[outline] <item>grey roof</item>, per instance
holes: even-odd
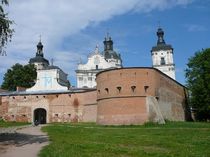
[[[102,52],[106,60],[107,59],[112,59],[110,58],[121,60],[121,58],[120,53],[119,55],[116,51],[110,50],[106,50],[108,51],[104,51]]]
[[[61,70],[58,66],[51,65],[49,66],[48,66],[44,69],[57,69]]]
[[[150,51],[154,51],[165,50],[173,50],[172,46],[170,45],[164,44],[160,44],[151,48],[153,49]]]
[[[67,75],[62,69],[57,66],[51,65],[47,66],[44,68],[44,70],[57,69],[61,71],[65,74]]]
[[[30,59],[29,63],[31,64],[39,62],[37,63],[45,63],[49,65],[49,61],[43,57],[41,56],[37,56],[39,55],[35,56],[35,57]]]

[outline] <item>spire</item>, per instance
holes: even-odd
[[[54,63],[54,59],[52,58],[51,58],[51,65],[52,67]]]
[[[98,54],[99,52],[99,47],[97,43],[95,50],[95,54]]]
[[[113,52],[113,42],[111,38],[111,36],[109,36],[109,32],[107,32],[107,34],[103,43],[104,43],[104,51],[107,51],[112,50]]]
[[[44,57],[43,56],[43,46],[41,40],[41,36],[40,34],[40,39],[37,45],[37,51],[36,55]]]
[[[164,37],[164,30],[163,32],[162,28],[159,27],[157,33],[158,38],[157,45],[160,45],[165,44]]]

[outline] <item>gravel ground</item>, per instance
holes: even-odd
[[[24,156],[29,157],[37,157],[38,154],[42,147],[47,145],[48,143],[48,137],[46,134],[46,133],[41,132],[41,126],[40,125],[35,127],[33,126],[18,127],[4,128],[0,128],[0,157],[20,157]]]

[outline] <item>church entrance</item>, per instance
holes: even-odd
[[[34,110],[34,123],[36,121],[40,123],[38,124],[46,124],[46,110],[42,108],[37,108],[39,109]]]

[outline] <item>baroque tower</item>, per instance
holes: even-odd
[[[170,77],[175,80],[175,65],[173,59],[173,50],[172,46],[165,43],[164,37],[164,33],[163,29],[159,27],[157,31],[157,38],[158,36],[157,45],[153,47],[152,48],[151,52],[152,58],[152,66],[157,69],[161,71]]]
[[[96,86],[96,81],[95,81],[97,73],[106,69],[122,68],[122,60],[120,54],[116,52],[113,48],[113,42],[110,36],[107,35],[107,36],[103,42],[104,44],[104,50],[103,52],[99,52],[99,50],[98,46],[96,46],[95,51],[91,53],[88,57],[88,60],[86,64],[79,63],[76,71],[77,83],[77,87],[80,88],[95,88]]]
[[[41,39],[37,45],[37,49],[36,56],[30,59],[29,63],[32,64],[34,64],[37,70],[41,70],[47,68],[45,67],[49,66],[49,62],[48,60],[44,58],[43,50],[43,46],[41,41]]]

